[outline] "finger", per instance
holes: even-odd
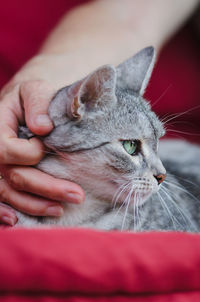
[[[39,216],[54,216],[58,217],[62,215],[63,213],[63,206],[55,202],[49,201],[39,197],[37,197],[33,195],[22,192],[15,191],[6,181],[5,179],[2,179],[0,183],[0,201],[6,202],[8,204],[15,208],[19,211],[30,215]]]
[[[31,138],[30,140],[19,139],[15,137],[7,137],[6,133],[4,131],[4,135],[0,138],[0,164],[6,164],[27,165],[34,165],[38,163],[42,158],[44,154],[43,152],[44,148],[42,142],[35,138]],[[6,132],[9,133],[9,130]]]
[[[3,100],[0,104],[0,164],[20,164],[25,165],[23,164],[32,165],[38,163],[41,159],[43,155],[43,145],[38,139],[34,138],[30,140],[19,139],[17,138],[18,122],[19,117],[20,113],[17,113],[17,109],[14,103],[10,104],[9,101],[10,99],[5,99],[9,96],[5,96],[7,97],[3,99],[8,101],[7,105]],[[12,96],[10,96],[11,100],[12,100]]]
[[[17,221],[17,217],[14,210],[8,206],[4,204],[0,203],[0,223],[2,223],[13,226]]]
[[[58,179],[52,176],[38,170],[34,168],[28,167],[19,167],[5,166],[2,170],[3,175],[7,180],[11,186],[17,190],[29,192],[50,199],[63,202],[77,203],[81,203],[84,199],[84,192],[80,186],[74,183],[62,179]]]
[[[49,84],[44,81],[37,80],[39,81],[31,81],[23,83],[20,88],[20,95],[24,106],[26,123],[30,130],[34,133],[38,135],[45,135],[53,129],[53,124],[48,115],[48,107],[51,99],[54,93],[54,91]]]

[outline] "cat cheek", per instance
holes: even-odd
[[[136,170],[138,170],[141,166],[141,161],[139,157],[140,156],[132,156],[131,160],[134,165]]]

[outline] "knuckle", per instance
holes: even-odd
[[[43,157],[44,155],[42,151],[39,151],[35,153],[35,159],[36,163],[39,163]]]
[[[27,81],[22,83],[20,87],[20,93],[24,99],[24,103],[25,101],[28,105],[30,102],[31,106],[33,106],[37,108],[35,109],[39,109],[41,106],[46,108],[46,103],[50,103],[49,102],[54,93],[54,90],[51,85],[47,82],[43,80],[30,80],[32,81]],[[43,102],[38,102],[38,98],[43,100]]]
[[[35,99],[38,95],[38,91],[43,91],[45,88],[45,90],[49,89],[48,90],[52,89],[48,82],[44,81],[45,80],[41,80],[37,79],[39,80],[31,80],[23,82],[20,86],[20,91],[22,95],[25,94],[25,95],[28,94],[26,93],[31,94],[33,100],[35,95]]]
[[[24,103],[27,104],[31,103],[31,106],[35,106],[35,101],[37,105],[36,99],[37,101],[37,94],[38,84],[33,81],[25,81],[27,82],[23,82],[20,87],[20,93],[22,97]]]
[[[42,216],[46,216],[45,215],[47,209],[47,206],[45,204],[43,205],[38,206],[34,205],[35,204],[31,202],[25,206],[27,207],[25,209],[24,207],[24,212],[25,212],[30,215]]]
[[[37,165],[42,159],[44,155],[40,152],[39,154],[39,152],[33,155],[35,156],[33,157],[32,158],[29,162],[30,162],[30,165]]]
[[[47,209],[46,205],[45,207],[43,207],[37,210],[37,213],[35,213],[36,215],[41,216],[46,216],[47,214],[46,215]]]
[[[19,85],[18,81],[15,80],[15,77],[2,88],[0,92],[0,101],[5,100],[3,101],[8,101],[10,97],[10,94],[19,89]]]
[[[4,157],[5,157],[5,164],[10,164],[16,161],[17,157],[18,159],[17,153],[14,147],[13,146],[9,146],[11,147],[7,148],[6,152],[5,150],[6,153]]]
[[[28,80],[23,82],[22,82],[20,86],[20,92],[22,93],[26,91],[31,89],[33,85],[38,85],[36,84],[40,82],[40,80]]]
[[[23,177],[15,170],[10,170],[9,177],[9,182],[12,187],[19,190],[19,189],[23,189],[24,187],[25,186]]]
[[[34,164],[38,163],[39,162],[40,162],[43,157],[45,153],[44,152],[44,147],[43,143],[36,138],[32,138],[31,141],[33,145],[34,151]]]

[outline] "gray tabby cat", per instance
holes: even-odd
[[[53,225],[89,227],[108,230],[117,229],[142,231],[147,230],[175,230],[198,231],[200,227],[200,203],[198,199],[200,192],[199,188],[200,180],[200,147],[181,141],[164,141],[160,143],[160,152],[163,165],[158,154],[158,141],[165,133],[163,125],[156,115],[151,110],[149,103],[142,98],[154,65],[155,53],[153,47],[149,47],[142,50],[134,56],[116,68],[110,65],[106,65],[98,69],[85,78],[57,92],[49,107],[49,114],[55,127],[51,133],[43,139],[44,144],[52,151],[38,164],[37,168],[57,177],[74,181],[82,186],[86,194],[86,201],[82,204],[65,204],[64,216],[58,218],[42,217],[32,217],[18,212],[18,225],[31,226]],[[20,127],[20,137],[28,138],[30,133],[26,127]],[[167,180],[164,165],[168,171]],[[187,185],[191,186],[190,191],[186,190]]]

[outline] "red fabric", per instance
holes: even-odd
[[[0,234],[1,241],[0,256],[0,301],[31,301],[33,295],[41,301],[63,301],[67,296],[72,301],[127,301],[169,301],[169,297],[173,301],[200,301],[200,236],[181,233],[145,233],[137,234],[114,232],[102,232],[80,229],[65,229],[43,230],[1,229]]]

